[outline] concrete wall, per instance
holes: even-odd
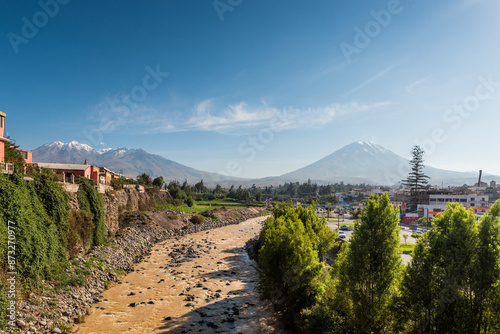
[[[79,187],[79,185],[78,184],[62,183],[61,184],[63,188],[64,188],[66,192],[71,193],[76,193],[78,191]]]

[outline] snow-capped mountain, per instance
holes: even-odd
[[[69,143],[55,142],[41,146],[33,151],[33,162],[84,163],[85,159],[90,164],[106,167],[130,177],[135,177],[144,172],[154,176],[162,176],[168,180],[176,179],[180,181],[187,179],[189,183],[197,182],[202,178],[206,184],[241,184],[247,186],[254,184],[259,186],[281,184],[285,182],[304,182],[310,179],[315,182],[322,183],[332,183],[336,182],[376,184],[381,185],[394,185],[407,177],[410,165],[408,160],[379,145],[372,142],[354,142],[340,149],[316,162],[295,171],[276,177],[270,177],[252,180],[232,178],[234,182],[229,182],[229,178],[219,174],[201,171],[185,166],[157,155],[151,154],[141,149],[115,148],[96,150],[89,146],[75,141]],[[427,166],[423,169],[425,174],[431,177],[430,184],[460,185],[477,183],[478,172],[459,172],[439,169]],[[488,182],[492,180],[500,181],[500,177],[485,173],[482,179]]]
[[[308,179],[321,183],[334,182],[378,184],[383,185],[394,185],[407,177],[410,166],[408,160],[375,143],[359,141],[349,144],[314,163],[302,168],[273,179],[278,179],[282,181],[298,181],[302,182]],[[462,185],[466,184],[474,184],[478,178],[478,172],[459,172],[440,169],[426,166],[423,172],[430,177],[430,184]],[[500,177],[485,173],[483,179],[490,178],[500,180]]]
[[[141,149],[129,149],[124,147],[116,148],[111,148],[96,150],[89,146],[75,141],[68,143],[64,143],[57,141],[39,147],[33,150],[33,162],[62,163],[71,163],[82,164],[86,161],[93,165],[106,167],[118,173],[122,173],[126,176],[135,178],[136,176],[145,172],[154,177],[162,175],[166,180],[171,180],[175,179],[181,182],[187,179],[189,183],[199,182],[202,178],[206,184],[210,184],[219,182],[223,183],[229,180],[229,177],[214,173],[201,171],[164,158],[158,155],[151,154]]]

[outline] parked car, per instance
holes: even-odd
[[[348,229],[347,225],[341,225],[340,228],[340,230],[345,230],[343,231],[347,230],[348,230]]]
[[[344,232],[340,231],[339,233],[338,231],[338,236],[339,238],[344,239],[346,238],[346,234]]]

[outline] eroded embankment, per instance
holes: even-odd
[[[16,326],[6,328],[5,333],[26,333],[36,331],[42,333],[50,333],[69,332],[85,319],[83,318],[93,312],[93,304],[102,300],[100,295],[105,289],[114,285],[125,273],[134,270],[134,264],[143,260],[145,256],[149,256],[153,245],[164,240],[190,234],[239,223],[249,218],[258,216],[262,210],[250,208],[240,209],[222,220],[210,220],[200,225],[184,224],[187,228],[183,229],[167,224],[169,220],[165,218],[158,223],[154,221],[155,216],[175,215],[175,221],[184,221],[188,218],[181,218],[178,214],[157,212],[149,214],[154,218],[144,220],[142,214],[137,215],[137,221],[131,221],[119,231],[119,235],[107,245],[96,248],[89,255],[76,257],[70,261],[70,266],[67,271],[68,282],[42,282],[43,288],[38,291],[34,291],[17,302]]]

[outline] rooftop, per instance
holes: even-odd
[[[52,169],[65,170],[85,170],[90,167],[90,165],[80,164],[72,164],[52,163],[36,163],[39,167]]]

